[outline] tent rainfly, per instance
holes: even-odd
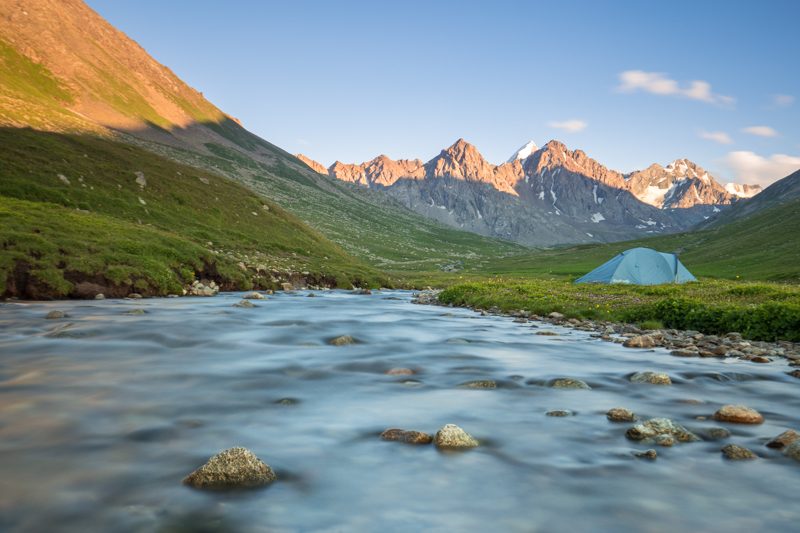
[[[620,283],[642,285],[654,285],[672,283],[684,283],[698,280],[684,267],[675,254],[662,253],[652,249],[639,247],[627,250],[575,281],[575,283]]]

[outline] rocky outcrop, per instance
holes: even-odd
[[[479,446],[479,442],[457,425],[451,424],[447,424],[440,429],[435,435],[434,440],[435,445],[439,448],[447,449],[470,448]]]
[[[686,159],[678,159],[664,167],[656,163],[646,169],[627,174],[625,187],[642,201],[649,204],[662,209],[675,208],[689,208],[700,205],[724,206],[734,202],[740,197],[733,194],[715,180],[708,172],[698,165]]]
[[[328,171],[326,167],[320,163],[313,160],[303,154],[297,154],[296,157],[316,172],[320,174],[327,175]]]

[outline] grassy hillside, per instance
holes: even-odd
[[[578,277],[593,269],[623,250],[638,246],[645,246],[661,251],[678,253],[682,261],[690,271],[699,276],[734,279],[800,282],[800,201],[796,200],[717,227],[695,232],[610,244],[580,246],[546,251],[539,251],[501,260],[485,269],[484,273],[508,275],[561,276]]]
[[[240,182],[285,208],[338,244],[349,253],[383,270],[402,272],[437,271],[450,264],[462,268],[483,268],[499,258],[526,252],[526,248],[520,245],[449,228],[410,211],[382,193],[345,183],[314,172],[292,155],[250,133],[236,124],[229,121],[221,124],[213,124],[215,132],[223,134],[229,143],[205,143],[204,150],[178,148],[165,143],[157,143],[130,136],[127,140],[172,159],[220,173]]]
[[[292,273],[310,272],[308,276],[349,287],[351,283],[377,284],[382,280],[375,270],[351,258],[340,248],[290,214],[242,186],[213,173],[182,165],[135,147],[92,136],[45,133],[27,129],[0,128],[0,197],[2,209],[0,271],[0,294],[74,296],[78,282],[85,280],[108,286],[110,291],[131,290],[156,294],[175,292],[199,275],[214,278],[228,287],[247,287],[253,282],[265,286]]]

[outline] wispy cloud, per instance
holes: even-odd
[[[726,133],[721,131],[711,132],[702,131],[698,134],[700,138],[713,141],[722,144],[732,144],[733,142],[732,138]]]
[[[585,129],[588,125],[588,123],[582,120],[576,119],[569,119],[571,120],[559,121],[552,121],[548,123],[550,127],[563,130],[572,133],[579,132]]]
[[[642,91],[658,95],[683,97],[708,103],[723,105],[732,105],[735,101],[734,97],[713,93],[710,83],[702,80],[695,80],[683,85],[677,81],[668,77],[665,73],[636,70],[628,70],[619,74],[620,85],[616,88],[622,92],[633,92]]]
[[[742,129],[743,132],[762,137],[776,137],[779,135],[777,131],[770,127],[761,125],[763,126],[753,126],[747,127]]]
[[[800,157],[783,154],[774,154],[768,157],[762,156],[751,151],[732,151],[723,159],[723,163],[730,171],[734,181],[739,183],[754,184],[766,186],[800,169]]]
[[[775,106],[782,107],[787,107],[793,104],[795,100],[795,96],[784,94],[776,94],[772,96],[772,101]]]

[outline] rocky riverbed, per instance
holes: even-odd
[[[800,490],[800,380],[787,374],[793,346],[763,365],[739,356],[681,357],[662,347],[628,348],[621,343],[651,332],[602,330],[556,317],[509,317],[463,309],[411,304],[411,292],[294,291],[271,294],[221,293],[216,297],[0,303],[0,528],[4,531],[150,531],[155,530],[298,531],[451,530],[467,531],[596,530],[794,530],[800,515],[788,496]],[[740,344],[736,338],[719,338],[716,345]],[[662,332],[664,339],[686,334]]]
[[[646,349],[663,348],[669,350],[671,355],[679,357],[734,358],[755,363],[771,363],[783,359],[790,366],[800,366],[800,344],[787,341],[767,342],[744,339],[741,333],[731,332],[724,335],[706,335],[700,332],[670,329],[644,330],[633,324],[628,324],[584,319],[568,318],[556,311],[544,316],[535,315],[522,310],[503,313],[499,308],[474,309],[482,315],[508,316],[515,318],[516,322],[524,323],[531,322],[534,327],[539,327],[539,323],[552,324],[572,328],[582,331],[592,332],[593,336],[605,341],[619,343],[628,348]],[[427,290],[414,294],[414,303],[429,305],[440,305],[437,297],[439,290]],[[800,376],[800,372],[789,370],[790,374]],[[551,334],[551,332],[539,330],[538,334]]]

